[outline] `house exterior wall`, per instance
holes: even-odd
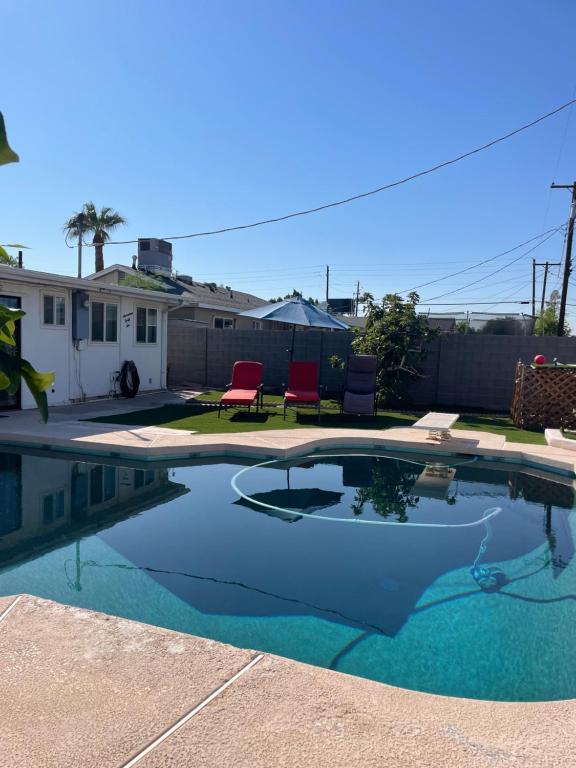
[[[84,341],[74,344],[72,337],[72,289],[58,286],[41,286],[25,283],[19,284],[6,281],[2,284],[1,294],[19,297],[25,314],[21,321],[21,355],[39,371],[54,371],[56,375],[54,386],[47,393],[48,405],[61,405],[87,397],[106,396],[112,388],[112,375],[118,371],[125,360],[133,360],[139,371],[141,391],[166,388],[166,368],[167,316],[166,305],[144,297],[115,295],[112,291],[98,292],[97,286],[92,292],[89,285],[82,289],[88,292],[90,299],[118,304],[118,339],[115,343]],[[153,344],[136,343],[136,310],[138,306],[158,309],[157,343]],[[43,324],[43,297],[44,293],[65,297],[65,326],[48,326]],[[22,409],[35,408],[35,403],[27,387],[23,386],[21,392]]]
[[[186,306],[170,312],[170,317],[176,319],[191,319],[198,322],[200,327],[200,322],[205,327],[214,329],[214,318],[218,317],[229,318],[235,320],[234,330],[257,330],[259,326],[254,323],[260,323],[259,328],[263,330],[287,330],[290,326],[284,323],[266,320],[258,320],[254,318],[246,317],[242,317],[238,312],[240,311],[208,309],[203,307],[193,306]]]

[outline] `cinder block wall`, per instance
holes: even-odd
[[[544,354],[550,362],[555,356],[562,362],[576,362],[576,338],[448,334],[435,339],[428,348],[428,356],[422,364],[423,376],[407,387],[406,406],[476,409],[499,412],[509,411],[513,394],[515,365],[518,360],[531,361],[536,354]],[[192,384],[209,387],[223,387],[229,382],[233,363],[237,360],[257,360],[264,363],[264,384],[270,390],[278,389],[286,382],[292,331],[215,330],[195,327],[183,320],[171,319],[169,325],[168,361],[170,385]],[[294,360],[315,360],[321,362],[321,383],[330,391],[339,391],[344,373],[329,366],[329,358],[334,354],[346,359],[351,350],[352,333],[301,330],[295,333]]]
[[[195,327],[186,321],[171,319],[169,323],[168,363],[169,367],[169,381],[170,385],[191,384],[213,387],[224,387],[230,380],[233,363],[238,360],[256,360],[264,363],[264,386],[269,389],[279,389],[287,379],[289,355],[293,331],[255,330],[220,330]],[[353,334],[348,332],[329,332],[308,330],[295,332],[294,360],[315,360],[321,363],[320,381],[328,390],[338,390],[342,385],[343,373],[332,368],[328,361],[331,356],[338,355],[345,360],[349,354]]]
[[[486,335],[482,334],[448,334],[437,339],[429,348],[429,355],[422,366],[427,378],[419,380],[409,387],[410,397],[415,404],[425,407],[429,406],[482,409],[489,411],[506,411],[510,409],[514,388],[515,367],[518,360],[530,363],[536,354],[544,354],[550,363],[556,357],[561,362],[576,363],[576,338]]]

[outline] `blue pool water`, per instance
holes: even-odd
[[[280,462],[212,461],[189,466],[141,465],[124,466],[0,452],[0,594],[28,593],[280,655],[407,688],[470,698],[527,701],[576,697],[576,586],[574,500],[574,479],[465,457],[438,459],[413,455],[356,455],[349,452]]]

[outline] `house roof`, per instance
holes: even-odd
[[[364,329],[366,326],[366,316],[356,316],[335,314],[334,316],[339,320],[343,321],[351,327],[349,328],[355,328]]]
[[[157,302],[175,305],[186,303],[180,298],[170,293],[138,288],[126,287],[112,283],[106,283],[102,281],[95,282],[87,278],[76,278],[58,274],[17,268],[0,264],[0,282],[26,283],[43,286],[68,288],[92,292],[109,293],[126,296],[136,296]]]
[[[156,273],[150,277],[163,283],[168,294],[180,296],[188,300],[187,303],[192,303],[202,307],[239,312],[258,307],[269,303],[257,296],[213,283],[206,283],[179,279]],[[129,275],[146,273],[118,264],[114,264],[97,273],[88,276],[87,279],[100,282],[103,277],[116,271]]]

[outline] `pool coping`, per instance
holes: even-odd
[[[259,460],[292,458],[335,449],[354,449],[387,450],[424,453],[428,455],[449,456],[460,454],[527,466],[576,477],[576,455],[574,451],[556,443],[541,445],[507,442],[503,436],[481,431],[454,430],[451,439],[439,442],[427,440],[420,430],[409,427],[396,427],[385,430],[304,428],[297,430],[279,430],[218,434],[200,434],[165,428],[105,426],[72,421],[22,430],[2,431],[0,425],[0,445],[22,449],[39,449],[55,455],[71,453],[115,460],[170,461],[231,456]]]
[[[571,768],[576,747],[576,700],[522,703],[464,699],[412,691],[275,656],[26,595],[0,598],[0,667],[10,705],[1,725],[3,754],[11,768],[62,768],[116,766],[120,768],[161,768],[168,765],[201,765],[205,768],[233,765],[242,768],[302,768],[312,765],[336,768],[406,768],[449,765],[461,768],[492,768],[496,765],[521,765],[527,768]],[[108,705],[112,704],[115,718],[111,726]]]

